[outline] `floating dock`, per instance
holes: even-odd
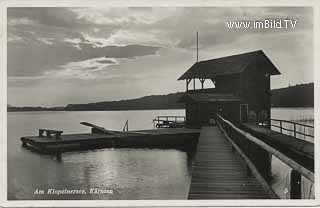
[[[42,153],[53,154],[71,151],[114,147],[115,148],[169,148],[184,149],[196,144],[200,133],[200,129],[175,128],[157,129],[121,132],[122,131],[112,131],[97,127],[98,128],[92,128],[92,133],[70,134],[63,135],[61,131],[41,129],[40,128],[38,136],[30,136],[22,137],[21,140],[23,146],[37,151]],[[43,135],[43,131],[47,133],[47,135]],[[99,129],[106,130],[103,132]]]

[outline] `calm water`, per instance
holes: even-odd
[[[122,130],[125,121],[129,119],[129,130],[147,129],[153,128],[152,119],[158,115],[185,115],[184,110],[153,110],[151,111],[132,111],[72,112],[20,112],[8,113],[8,199],[187,199],[191,176],[190,170],[191,160],[186,153],[178,150],[142,149],[102,149],[94,151],[75,152],[63,154],[62,162],[57,162],[53,157],[36,154],[21,147],[20,137],[30,135],[36,135],[39,128],[61,129],[66,133],[83,133],[90,132],[89,128],[79,124],[82,120],[103,126],[108,129]],[[69,195],[33,195],[36,189],[42,189],[46,191],[48,188],[63,189],[85,189],[88,193],[90,188],[113,190],[113,194],[107,193],[103,194]],[[277,191],[285,197],[287,174],[290,169],[274,158],[273,163],[273,172],[275,179],[273,186]],[[293,120],[299,119],[304,115],[309,115],[313,117],[313,108],[303,109],[299,108],[295,109],[277,108],[272,110],[272,117]]]
[[[129,122],[129,130],[153,128],[152,119],[157,115],[184,115],[184,110],[164,111],[139,111],[95,112],[21,112],[8,114],[8,199],[112,199],[186,199],[191,178],[186,153],[178,150],[142,149],[102,149],[94,151],[76,152],[63,154],[62,163],[58,162],[51,157],[36,154],[21,147],[20,138],[22,136],[37,134],[37,129],[44,128],[62,129],[65,133],[88,132],[91,130],[78,122],[87,121],[110,129],[121,130],[127,118]],[[113,190],[114,194],[86,195],[33,195],[36,188],[45,190],[49,188],[62,189],[89,189],[95,187]]]

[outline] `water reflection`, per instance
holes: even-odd
[[[43,167],[37,170],[38,178],[33,175],[27,175],[22,179],[20,175],[20,182],[24,182],[28,189],[18,195],[17,193],[11,191],[14,197],[21,199],[186,199],[191,178],[192,160],[193,154],[178,150],[144,149],[102,149],[90,151],[63,153],[61,162],[54,161],[49,157],[44,157],[41,166]],[[46,190],[51,188],[59,190],[68,189],[86,189],[87,195],[72,194],[56,195],[34,195],[33,193],[37,188]],[[88,194],[91,188],[96,188],[104,190],[112,190],[112,194],[108,193],[104,194]]]

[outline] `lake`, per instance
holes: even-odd
[[[21,147],[20,136],[37,135],[38,128],[62,129],[65,134],[72,133],[85,133],[90,132],[89,128],[79,124],[82,120],[114,130],[122,130],[126,120],[129,120],[129,130],[153,129],[152,119],[159,115],[185,115],[185,110],[147,110],[145,111],[117,111],[45,112],[8,112],[8,137],[7,141],[8,153],[8,200],[35,199],[187,199],[191,177],[191,168],[192,160],[187,153],[179,150],[141,149],[102,149],[91,151],[75,152],[63,154],[61,162],[57,162],[53,157],[46,155],[39,155]],[[313,116],[313,108],[297,108],[293,109],[281,108],[272,109],[272,117],[292,120],[299,119],[303,116]],[[61,190],[66,189],[85,189],[88,193],[90,188],[112,190],[114,193],[92,194],[49,195],[33,194],[38,190],[46,190],[50,188]],[[283,165],[273,159],[273,172],[277,179],[273,184],[281,193],[285,188],[282,182],[286,177]]]

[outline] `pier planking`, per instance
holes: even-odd
[[[191,199],[267,199],[271,198],[267,192],[253,175],[248,174],[246,165],[236,153],[232,150],[231,145],[221,132],[219,131],[218,127],[203,127],[200,134],[198,146],[192,173],[192,178],[188,198]]]

